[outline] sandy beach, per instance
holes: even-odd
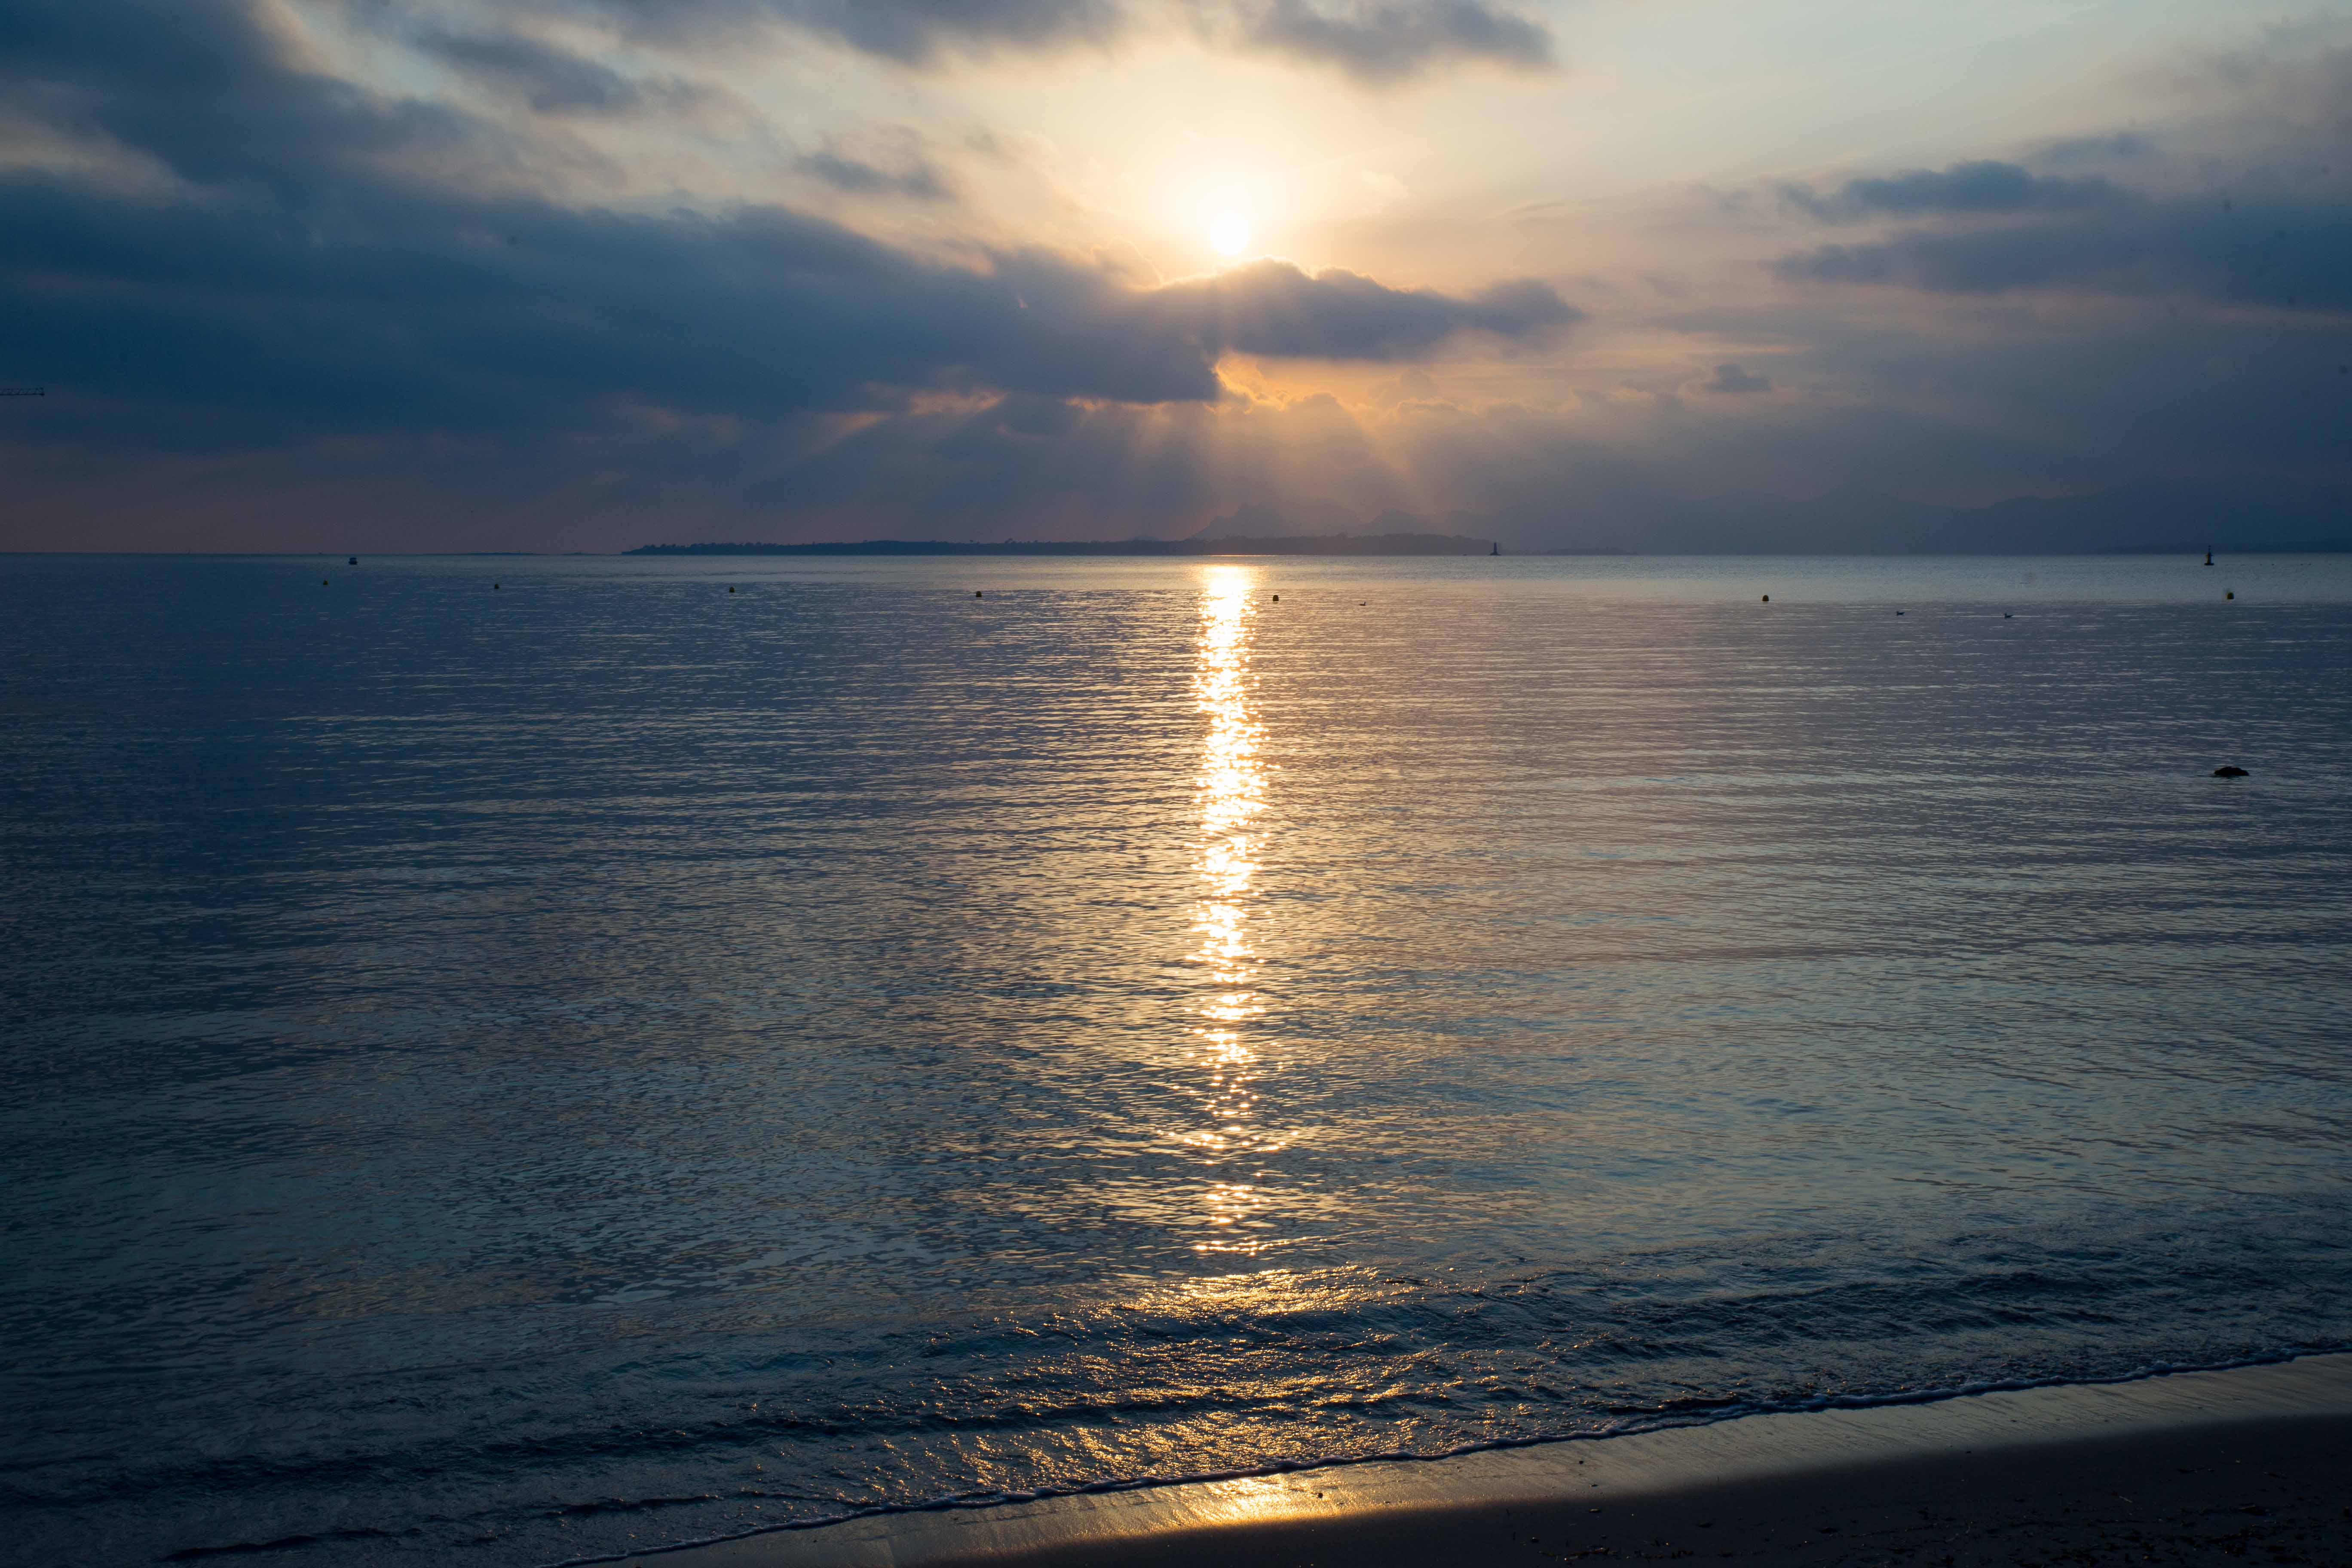
[[[789,1568],[877,1564],[1352,1564],[1711,1559],[1761,1563],[2180,1563],[2352,1562],[2352,1353],[2231,1370],[1960,1396],[1931,1403],[1760,1415],[1699,1426],[1474,1454],[1434,1462],[1380,1462],[982,1508],[926,1510],[770,1533],[628,1559],[671,1568]]]

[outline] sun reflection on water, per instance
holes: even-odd
[[[1219,566],[1205,569],[1193,682],[1196,704],[1208,721],[1195,787],[1199,849],[1196,867],[1199,887],[1192,928],[1199,942],[1190,958],[1204,970],[1209,987],[1195,1005],[1199,1063],[1204,1070],[1203,1124],[1185,1135],[1185,1142],[1225,1165],[1281,1147],[1255,1121],[1258,1056],[1248,1026],[1265,1011],[1258,985],[1259,961],[1248,932],[1263,842],[1256,825],[1266,805],[1266,770],[1260,752],[1265,734],[1252,698],[1251,639],[1255,575],[1248,568]],[[1221,1234],[1198,1245],[1201,1251],[1255,1253],[1265,1244],[1248,1233],[1266,1210],[1265,1195],[1246,1179],[1221,1173],[1205,1190],[1206,1221]]]

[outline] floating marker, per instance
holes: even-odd
[[[325,579],[321,579],[321,585],[325,586],[329,585],[329,580]]]
[[[2225,599],[2231,600],[2234,599],[2234,591],[2229,591],[2225,593]]]
[[[727,591],[731,595],[737,591],[731,584]]]
[[[1279,602],[1279,594],[1272,595],[1273,602]]]
[[[1769,604],[1769,595],[1768,594],[1761,596],[1761,602]]]
[[[493,585],[495,591],[500,588],[502,585],[495,582]]]
[[[975,591],[974,599],[980,599],[984,597],[984,593],[982,591]]]

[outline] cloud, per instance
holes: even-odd
[[[1361,85],[1382,88],[1444,68],[1471,64],[1540,69],[1553,61],[1551,37],[1540,24],[1481,0],[520,0],[516,10],[610,28],[642,43],[695,46],[781,26],[914,68],[937,68],[962,57],[1112,47],[1143,30],[1182,26],[1214,45],[1337,69]],[[378,16],[379,26],[402,12],[388,9]]]
[[[1465,331],[1536,342],[1576,315],[1542,286],[1507,286],[1467,298],[1391,288],[1349,272],[1311,275],[1279,262],[1150,289],[1091,261],[1040,250],[998,255],[971,268],[919,259],[824,220],[775,206],[653,216],[345,184],[331,210],[299,210],[261,193],[156,202],[92,190],[47,174],[0,176],[0,303],[7,363],[66,393],[129,403],[104,422],[120,437],[169,441],[308,437],[332,430],[600,423],[599,406],[617,398],[686,412],[742,416],[895,406],[910,391],[968,386],[1142,403],[1214,400],[1223,393],[1214,368],[1225,353],[1382,362],[1411,359]],[[120,363],[94,345],[122,344]]]
[[[1418,358],[1456,334],[1475,332],[1515,342],[1542,342],[1582,317],[1546,284],[1527,279],[1498,283],[1464,300],[1428,289],[1400,290],[1339,268],[1309,274],[1288,262],[1269,259],[1154,290],[1143,307],[1146,317],[1221,350],[1281,357],[1388,361]]]
[[[538,113],[616,116],[655,110],[674,110],[690,104],[699,96],[692,86],[672,78],[638,80],[541,40],[512,32],[462,33],[424,26],[411,33],[410,40],[420,49],[487,87],[516,98]]]
[[[1474,63],[1523,69],[1543,68],[1554,63],[1550,37],[1531,21],[1474,0],[1404,0],[1401,3],[1310,4],[1308,0],[1248,0],[1237,8],[1235,35],[1244,47],[1338,69],[1361,85],[1390,86],[1444,66]]]
[[[508,133],[450,107],[413,99],[386,100],[313,67],[266,11],[231,0],[25,0],[0,8],[0,97],[63,136],[103,142],[142,155],[191,183],[317,191],[328,171],[382,168],[402,159],[413,166],[496,166],[514,151]]]
[[[1414,359],[1460,333],[1538,342],[1577,317],[1543,284],[1510,282],[1464,298],[1275,262],[1150,287],[1109,262],[1041,249],[967,250],[962,263],[919,256],[783,205],[744,204],[714,212],[631,212],[448,187],[434,174],[453,155],[469,170],[500,156],[506,133],[457,110],[381,95],[310,69],[257,12],[221,0],[153,0],[143,14],[152,29],[31,0],[0,18],[0,76],[79,131],[145,152],[178,177],[166,192],[118,189],[38,169],[0,173],[0,353],[14,374],[49,383],[63,410],[48,427],[96,444],[189,448],[294,443],[339,433],[600,429],[625,407],[682,417],[754,419],[898,407],[918,394],[971,389],[1151,404],[1219,399],[1218,361],[1227,353],[1384,362]],[[835,153],[811,171],[841,185],[924,194],[921,168],[892,173]],[[499,55],[507,68],[547,59],[525,49]]]
[[[1728,363],[1717,365],[1713,376],[1700,384],[1700,390],[1711,393],[1731,395],[1767,392],[1772,389],[1773,384],[1769,376],[1749,372],[1738,363]]]
[[[1780,278],[1800,282],[1892,285],[1940,293],[1993,293],[2020,289],[2064,288],[2123,296],[2174,293],[2229,303],[2330,309],[2352,308],[2352,200],[2286,196],[2213,198],[2137,202],[2120,209],[1989,226],[1916,228],[1874,243],[1826,246],[1782,258],[1772,265]]]
[[[2029,211],[2072,211],[2105,205],[2119,200],[2119,195],[2105,179],[2036,175],[2017,164],[1988,160],[1957,163],[1943,171],[1915,170],[1890,176],[1853,179],[1825,196],[1801,184],[1783,186],[1781,194],[1790,204],[1825,222],[1845,222],[1877,216],[1915,217],[1930,215],[2004,214]]]
[[[957,195],[952,182],[929,160],[918,156],[901,161],[897,167],[887,167],[828,148],[797,160],[798,168],[826,184],[847,195],[898,197],[923,202],[946,202]]]
[[[835,39],[857,50],[910,65],[930,65],[948,53],[1008,49],[1036,51],[1078,45],[1107,46],[1131,24],[1129,8],[1111,0],[767,0],[766,5],[740,0],[719,0],[719,8],[758,16]],[[694,9],[698,0],[628,0],[632,11]]]
[[[2157,145],[2147,137],[2137,132],[2119,132],[2106,135],[2067,138],[2046,143],[2038,152],[2037,162],[2062,166],[2143,161],[2157,155]]]

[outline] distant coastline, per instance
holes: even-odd
[[[1416,533],[1165,540],[1085,541],[1006,541],[999,542],[880,540],[793,544],[729,542],[646,545],[624,552],[630,555],[879,555],[1125,556],[1179,557],[1233,555],[1319,556],[1484,556],[1496,552],[1495,541],[1452,535]]]

